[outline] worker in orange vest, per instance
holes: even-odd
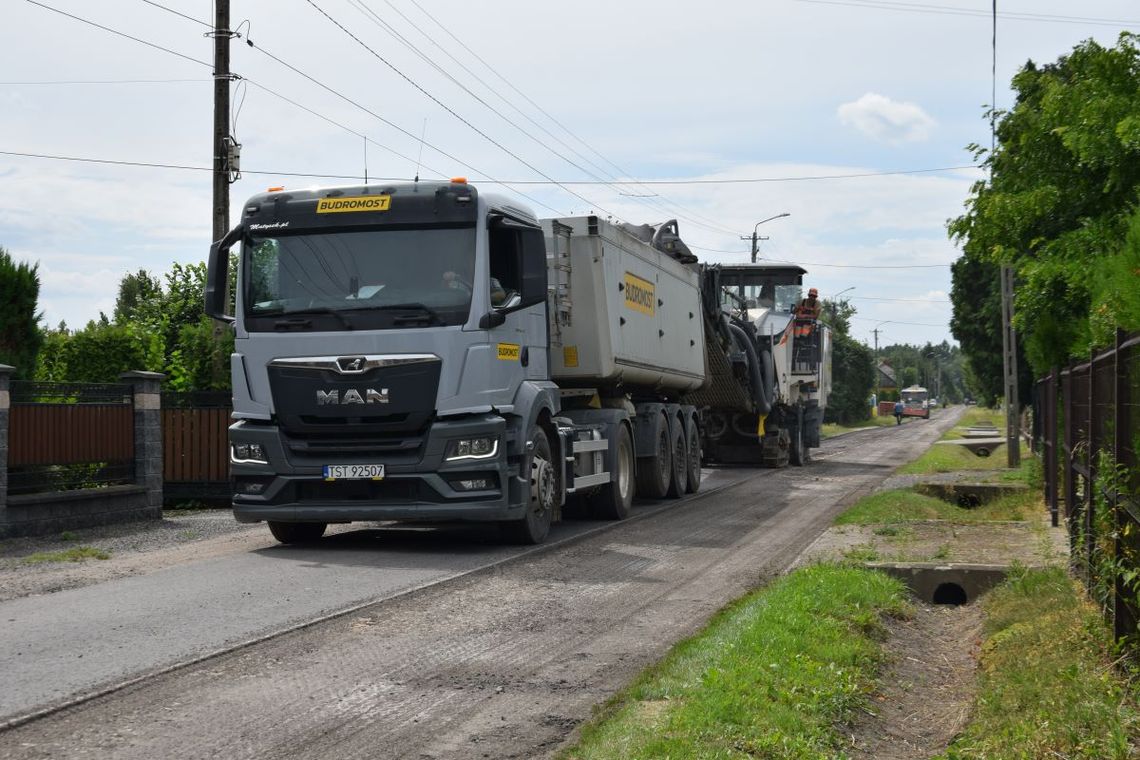
[[[814,287],[809,289],[808,296],[800,301],[795,310],[795,315],[797,322],[795,329],[795,337],[807,336],[811,334],[813,327],[813,322],[819,318],[822,307],[818,299],[818,290]]]

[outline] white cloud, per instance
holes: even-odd
[[[842,104],[838,109],[838,115],[842,124],[854,127],[864,134],[876,140],[891,144],[907,142],[919,142],[927,140],[936,123],[919,105],[907,102],[898,102],[877,93],[868,92],[856,101]]]

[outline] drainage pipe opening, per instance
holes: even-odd
[[[965,591],[958,583],[942,583],[935,589],[932,600],[933,604],[939,604],[957,606],[966,604],[969,600]]]

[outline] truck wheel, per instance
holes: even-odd
[[[701,453],[700,430],[695,416],[686,417],[684,426],[687,446],[687,457],[686,461],[688,472],[686,492],[695,493],[699,490],[701,477]]]
[[[652,456],[640,458],[638,463],[636,480],[637,486],[637,494],[647,498],[658,499],[663,498],[667,495],[672,476],[671,448],[669,437],[669,428],[666,420],[662,418],[659,423],[659,427],[654,444],[654,451]]]
[[[789,431],[791,435],[791,442],[789,448],[789,461],[794,466],[804,466],[810,463],[810,450],[806,443],[803,421],[801,416],[794,425],[793,429]]]
[[[670,426],[669,436],[671,443],[672,463],[670,480],[667,492],[669,498],[678,498],[684,495],[687,489],[688,469],[688,460],[685,434],[682,423],[678,420]]]
[[[623,520],[629,516],[634,494],[634,455],[631,435],[626,425],[620,424],[618,428],[615,444],[615,468],[612,474],[613,480],[608,484],[599,488],[597,492],[589,498],[590,510],[599,518],[613,520]]]
[[[290,522],[268,521],[269,530],[277,541],[284,544],[303,544],[315,542],[321,538],[326,530],[327,524],[322,522]]]
[[[513,543],[528,544],[538,544],[544,541],[549,532],[555,507],[557,481],[551,449],[545,432],[537,426],[531,433],[532,448],[527,457],[524,472],[529,473],[529,484],[525,514],[521,519],[500,523],[506,537]]]

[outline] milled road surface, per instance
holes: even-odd
[[[929,421],[858,433],[826,442],[811,467],[718,476],[745,480],[649,516],[487,568],[488,548],[466,575],[454,560],[465,555],[453,538],[433,547],[430,537],[414,541],[410,549],[389,534],[381,545],[331,542],[316,549],[280,549],[280,598],[334,598],[343,584],[380,583],[402,563],[456,577],[203,662],[143,680],[133,686],[0,733],[0,756],[18,758],[67,757],[298,757],[529,758],[549,755],[603,701],[727,602],[782,571],[844,506],[871,490],[899,464],[915,457],[959,416],[944,413]],[[202,646],[190,638],[212,626],[225,629],[236,609],[206,601],[172,606],[164,636],[188,629],[186,652]],[[77,652],[46,647],[35,654],[32,670],[65,670]],[[216,578],[218,595],[234,595],[246,586],[247,576],[233,574]],[[363,576],[328,571],[354,565],[369,568]],[[90,595],[98,586],[74,592]]]

